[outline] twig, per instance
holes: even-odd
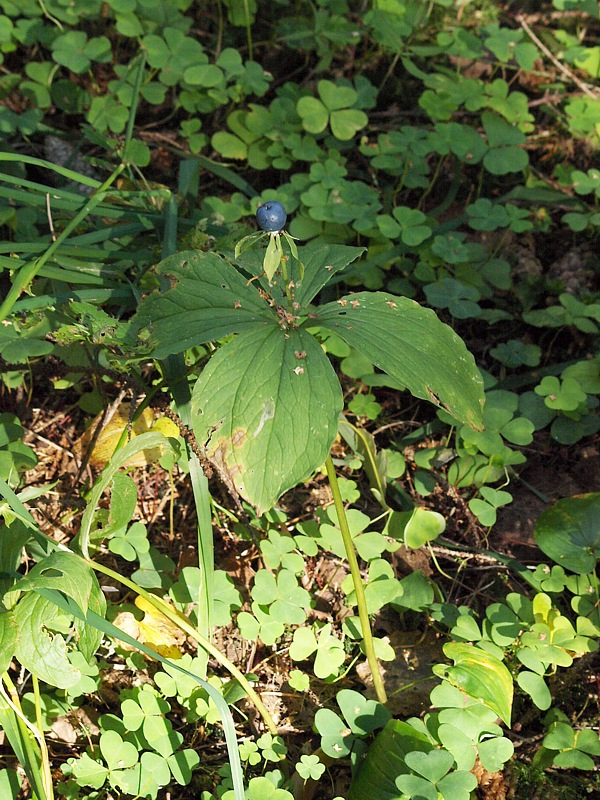
[[[531,39],[539,48],[552,62],[559,70],[581,89],[585,94],[594,99],[600,99],[600,93],[592,91],[587,84],[582,81],[572,72],[559,61],[536,35],[528,24],[523,15],[516,15],[515,19],[521,26]]]

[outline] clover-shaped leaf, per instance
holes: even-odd
[[[261,751],[263,758],[267,761],[278,762],[287,754],[287,749],[283,740],[280,736],[275,736],[270,733],[265,733],[257,739],[257,744]]]
[[[293,639],[289,652],[291,659],[297,661],[307,660],[316,650],[316,656],[314,666],[314,672],[317,677],[323,680],[333,676],[337,676],[340,666],[345,662],[345,651],[342,641],[333,634],[331,623],[326,623],[316,637],[313,628],[299,628],[294,631]]]
[[[101,735],[99,740],[100,750],[109,770],[124,769],[131,767],[137,763],[138,759],[138,749],[131,743],[123,740],[122,738],[116,731],[108,730]]]
[[[482,525],[490,527],[496,523],[496,509],[513,501],[510,493],[484,486],[479,489],[482,498],[474,498],[469,501],[469,508],[478,518]]]
[[[447,308],[452,315],[458,319],[475,318],[481,316],[481,308],[477,302],[480,298],[480,293],[475,287],[465,284],[452,278],[444,278],[436,282],[425,286],[424,290],[430,305],[439,308]]]
[[[346,656],[344,648],[343,642],[332,633],[331,626],[328,622],[319,633],[317,652],[314,665],[314,672],[316,677],[322,680],[328,679],[333,676],[337,677],[339,669],[343,664]]]
[[[506,342],[501,343],[490,349],[490,354],[497,360],[506,366],[513,368],[525,365],[530,366],[536,366],[540,363],[541,353],[541,348],[537,345],[529,343],[525,343],[520,340],[515,339],[511,339]]]
[[[336,700],[345,719],[348,723],[353,733],[364,736],[385,725],[391,716],[387,708],[377,701],[368,699],[362,694],[353,690],[344,689],[338,692]]]
[[[326,767],[320,760],[318,756],[313,754],[314,755],[304,755],[300,757],[300,762],[296,763],[295,769],[298,773],[305,781],[310,779],[318,781],[325,771]]]
[[[370,562],[368,574],[368,582],[365,588],[365,594],[368,612],[374,614],[388,603],[396,599],[403,592],[400,583],[394,574],[393,568],[385,559],[375,558]],[[347,602],[349,606],[355,606],[357,602],[352,581],[352,576],[348,575],[342,583],[342,590],[348,593]]]
[[[488,172],[494,175],[503,175],[521,171],[526,168],[529,162],[528,154],[521,146],[525,144],[526,136],[520,130],[503,118],[486,110],[482,115],[483,124],[490,148],[483,158],[483,163]]]
[[[406,246],[415,247],[419,245],[431,236],[432,230],[426,223],[427,219],[424,213],[419,210],[403,206],[395,208],[393,212],[393,218],[388,215],[382,215],[377,218],[377,224],[382,233],[388,238],[395,238],[400,237]]]
[[[280,565],[287,570],[297,574],[302,572],[304,568],[304,560],[301,555],[295,552],[297,546],[293,538],[288,535],[283,535],[274,530],[270,530],[268,534],[268,539],[261,542],[260,546],[265,563],[270,569],[277,569]]]
[[[427,753],[417,751],[407,754],[405,759],[407,766],[434,784],[438,783],[444,775],[446,775],[454,762],[452,754],[444,750],[433,750]]]
[[[249,782],[246,796],[247,800],[293,800],[293,795],[285,789],[278,788],[266,777],[253,777]],[[223,795],[222,800],[233,800],[233,792],[228,792]]]
[[[321,736],[321,747],[325,754],[333,758],[341,758],[347,756],[350,752],[355,737],[345,721],[341,719],[339,715],[329,709],[322,708],[317,710],[314,723],[317,731]]]
[[[252,602],[252,613],[243,611],[238,614],[237,620],[237,624],[243,637],[249,640],[256,640],[259,636],[265,645],[273,645],[283,633],[285,629],[285,625],[282,621],[275,619],[257,602]]]
[[[83,31],[70,31],[57,37],[52,44],[53,58],[59,64],[65,66],[73,72],[78,74],[82,73],[90,67],[92,61],[105,63],[111,60],[112,54],[110,41],[104,36],[93,38],[88,41],[87,36]]]
[[[342,141],[349,141],[361,129],[365,127],[368,122],[368,118],[364,111],[352,107],[358,99],[358,94],[352,87],[340,86],[328,80],[321,80],[318,84],[318,91],[320,99],[310,96],[303,97],[297,102],[296,109],[301,118],[304,129],[311,133],[322,133],[329,123],[333,136]]]
[[[546,406],[552,409],[566,411],[575,411],[586,399],[586,394],[576,380],[572,378],[566,378],[562,380],[555,376],[545,376],[540,383],[534,389],[535,393],[543,397]]]
[[[300,586],[294,573],[285,569],[281,569],[276,579],[268,570],[260,570],[256,573],[254,586],[251,592],[253,599],[262,606],[270,606],[269,612],[273,619],[290,624],[301,624],[307,618],[304,609],[310,605],[310,595],[304,588]]]

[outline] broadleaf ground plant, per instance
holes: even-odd
[[[496,795],[578,797],[597,794],[597,716],[590,698],[597,678],[598,596],[598,321],[598,9],[590,0],[542,2],[539,9],[494,3],[306,2],[243,0],[0,4],[0,308],[1,666],[2,798],[127,798],[412,798],[460,800]]]

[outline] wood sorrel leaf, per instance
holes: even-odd
[[[451,328],[440,321],[432,310],[421,307],[415,301],[381,292],[360,292],[321,307],[311,323],[329,328],[370,359],[373,364],[400,382],[414,395],[444,408],[458,420],[477,429],[482,428],[483,384],[473,358],[462,341]]]
[[[245,332],[216,352],[196,383],[192,400],[194,430],[199,442],[206,442],[206,454],[230,489],[255,505],[260,513],[271,507],[281,494],[306,478],[324,462],[337,431],[338,418],[342,408],[341,388],[332,367],[315,339],[304,330],[291,328],[286,330],[276,325]]]

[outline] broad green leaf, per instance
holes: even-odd
[[[47,631],[57,617],[55,604],[33,591],[26,594],[18,604],[13,612],[20,634],[15,653],[16,657],[22,665],[40,679],[58,688],[65,689],[75,685],[81,679],[81,672],[73,667],[68,659],[66,643],[61,633],[53,635]]]
[[[501,660],[474,646],[453,642],[444,645],[444,653],[455,662],[455,666],[443,668],[445,678],[453,685],[463,690],[470,696],[483,702],[494,711],[510,727],[511,710],[513,695],[513,684],[511,674]]]
[[[156,346],[153,356],[160,359],[206,342],[216,340],[226,335],[256,327],[260,323],[275,320],[274,314],[255,289],[235,268],[216,254],[199,251],[185,251],[162,261],[159,269],[173,279],[173,288],[164,293],[155,292],[142,301],[135,318],[137,325],[150,327]]]
[[[5,577],[0,577],[0,598],[13,586],[14,580],[9,573],[16,573],[21,563],[23,547],[31,536],[31,532],[19,519],[15,519],[8,525],[0,525],[0,571],[6,573]],[[3,434],[3,427],[0,423],[0,442]],[[11,605],[4,599],[4,607]],[[0,415],[0,422],[4,415]]]
[[[338,272],[354,261],[365,252],[365,248],[351,247],[344,245],[326,244],[318,243],[305,246],[298,249],[299,259],[304,266],[304,275],[300,276],[296,263],[292,263],[292,273],[296,286],[294,298],[302,310],[314,299],[317,294],[331,279]]]
[[[198,441],[206,443],[207,455],[229,487],[257,507],[260,513],[272,506],[280,495],[307,477],[324,462],[337,431],[338,418],[342,408],[341,390],[333,369],[315,339],[302,329],[284,330],[277,325],[245,332],[218,350],[197,381],[192,397],[193,425]]]
[[[17,625],[11,612],[2,612],[0,615],[0,673],[5,673],[8,669],[16,648],[19,633]]]
[[[83,654],[84,658],[89,661],[97,650],[103,635],[101,631],[81,619],[76,618],[74,623],[77,636],[76,642],[78,651]],[[105,617],[106,607],[106,598],[99,584],[95,574],[92,572],[92,587],[89,598],[88,605],[88,609],[101,617]]]
[[[482,412],[484,400],[482,382],[473,357],[452,329],[440,321],[432,310],[424,308],[412,300],[380,292],[361,292],[342,298],[319,309],[314,323],[330,329],[370,359],[372,363],[404,385],[413,395],[431,401],[444,408],[458,420],[478,429],[482,428]]]
[[[74,599],[85,614],[86,612],[94,580],[93,572],[90,566],[80,557],[72,553],[59,551],[55,551],[34,566],[25,577],[16,583],[13,589],[25,592],[41,589],[57,589]]]
[[[0,795],[6,800],[16,800],[20,792],[21,782],[21,778],[17,772],[13,769],[0,769]]]
[[[347,796],[348,800],[405,800],[406,796],[397,788],[396,781],[399,776],[407,775],[411,772],[405,762],[407,754],[417,751],[426,753],[432,750],[433,746],[424,734],[416,730],[406,722],[391,719],[374,740],[358,772],[353,779]]]
[[[583,574],[593,571],[600,553],[600,493],[590,493],[560,500],[541,514],[535,525],[534,536],[537,544],[543,552],[563,567],[576,573]]]

